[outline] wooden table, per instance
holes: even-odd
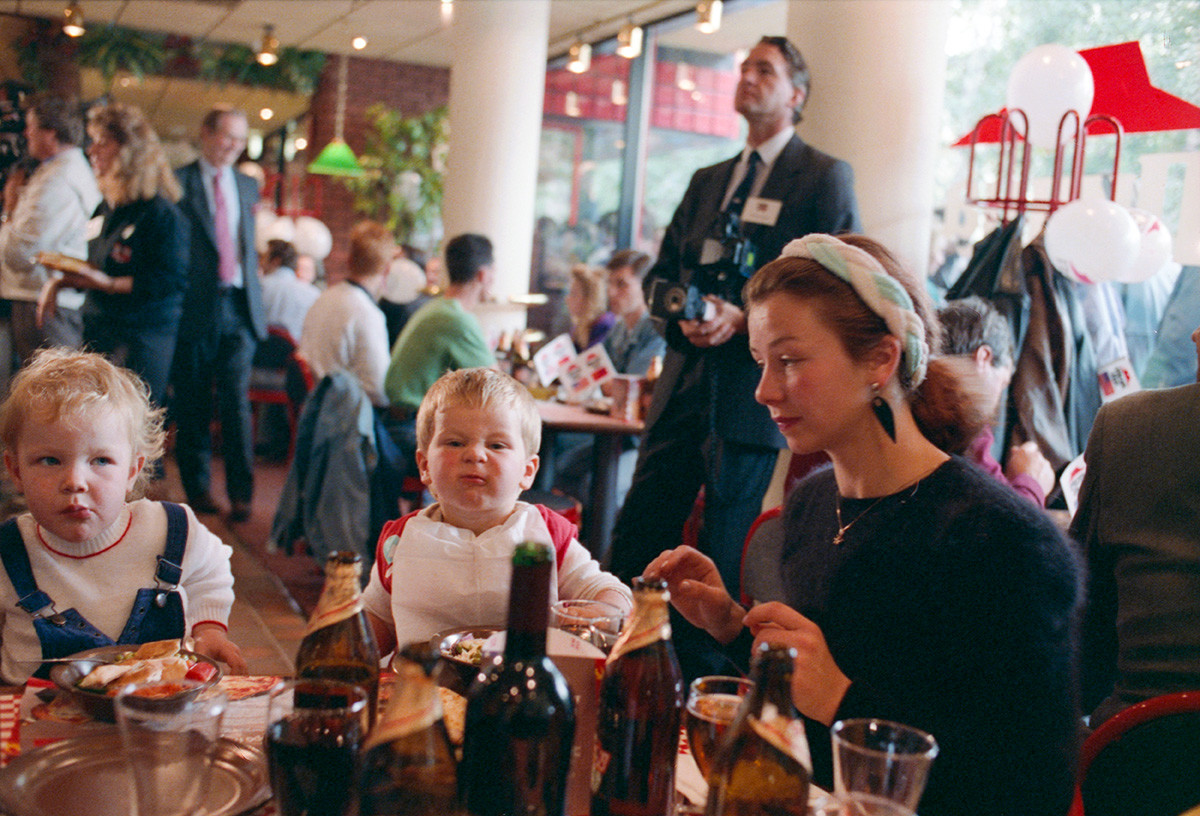
[[[581,406],[548,401],[537,401],[544,430],[552,434],[556,432],[574,432],[592,434],[593,440],[589,505],[584,509],[583,542],[595,558],[604,563],[607,557],[617,510],[617,467],[626,437],[641,435],[646,430],[642,421],[630,421],[587,411]],[[539,476],[538,485],[547,490],[553,476],[553,467],[543,463],[543,469]]]

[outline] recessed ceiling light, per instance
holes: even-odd
[[[351,44],[355,50],[361,50],[365,48],[368,42],[366,38],[361,36],[357,36],[352,39]]]
[[[260,110],[260,117],[265,121],[272,119],[276,113],[270,107],[265,107]]]

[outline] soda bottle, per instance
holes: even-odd
[[[357,684],[367,690],[370,703],[370,722],[374,722],[379,680],[379,652],[362,604],[361,582],[362,560],[359,554],[347,550],[329,554],[325,567],[325,582],[316,607],[313,612],[296,657],[296,677],[301,678],[321,678],[334,679]]]
[[[461,814],[456,785],[456,762],[443,719],[441,702],[432,673],[437,664],[438,654],[429,643],[412,643],[401,650],[390,699],[365,744],[360,764],[360,816],[386,816],[415,813],[438,815]]]
[[[608,659],[601,688],[597,752],[595,762],[591,816],[667,816],[674,811],[675,768],[683,703],[683,678],[672,643],[668,611],[669,593],[663,580],[632,579],[634,608]]]
[[[575,721],[573,700],[564,677],[546,655],[550,584],[554,563],[554,550],[548,545],[527,541],[514,549],[507,632],[503,657],[483,673],[468,692],[463,757],[458,782],[466,809],[476,816],[563,816]]]
[[[811,772],[811,761],[802,718],[797,713],[791,700],[791,675],[796,654],[793,648],[763,643],[758,649],[750,674],[755,686],[738,711],[719,748],[709,778],[710,785],[706,805],[706,816],[757,816],[764,813],[782,816],[805,816],[808,812],[807,798]]]

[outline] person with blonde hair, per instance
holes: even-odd
[[[784,541],[777,562],[783,598],[745,609],[730,596],[712,559],[687,546],[662,553],[645,570],[668,581],[676,610],[745,660],[753,640],[795,648],[791,699],[805,718],[816,784],[832,784],[830,727],[836,720],[879,717],[931,732],[941,746],[918,810],[925,816],[1062,816],[1071,801],[1079,724],[1076,681],[1077,616],[1081,600],[1081,570],[1071,547],[1047,515],[966,460],[940,450],[928,437],[946,423],[971,424],[957,409],[975,413],[974,402],[961,397],[975,386],[971,364],[930,353],[939,347],[940,328],[922,284],[880,244],[862,236],[811,235],[787,244],[779,258],[760,269],[744,288],[750,350],[762,373],[755,393],[796,455],[825,451],[832,463],[795,486],[783,506]]]
[[[608,310],[606,279],[607,271],[584,264],[576,264],[571,269],[570,284],[566,298],[566,306],[571,319],[571,337],[578,349],[583,350],[604,341],[616,323],[616,316]]]
[[[631,607],[631,591],[602,569],[578,539],[575,525],[546,507],[519,501],[520,494],[531,486],[538,467],[542,426],[535,402],[527,389],[512,377],[490,368],[471,368],[445,373],[426,393],[416,417],[417,459],[421,479],[437,502],[385,525],[379,538],[369,583],[362,597],[382,652],[415,640],[426,640],[443,629],[504,620],[507,611],[513,547],[531,540],[554,546],[556,557],[550,599],[595,599],[613,604],[625,615]]]
[[[40,299],[42,316],[52,312],[59,287],[70,287],[87,290],[83,308],[83,342],[89,349],[106,355],[138,374],[147,384],[153,404],[164,406],[187,282],[188,226],[178,207],[180,188],[170,169],[157,135],[140,109],[119,103],[94,108],[89,112],[87,127],[91,142],[88,151],[103,200],[96,212],[101,219],[98,234],[88,244],[88,264],[64,266],[61,277],[47,283]]]
[[[28,511],[0,526],[0,676],[7,683],[22,683],[34,672],[44,677],[49,665],[38,663],[111,643],[134,644],[192,636],[195,651],[228,663],[235,673],[247,669],[239,649],[227,636],[227,623],[234,596],[230,564],[231,548],[205,528],[185,506],[139,498],[145,479],[144,464],[161,456],[164,440],[162,409],[151,405],[146,387],[137,377],[97,354],[58,349],[41,350],[14,379],[9,395],[0,408],[0,431],[7,473],[27,502]]]

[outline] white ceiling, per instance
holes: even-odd
[[[332,53],[356,53],[360,56],[421,64],[447,66],[451,49],[441,0],[79,0],[86,23],[113,23],[140,30],[182,34],[198,40],[245,43],[257,47],[265,24],[272,24],[282,44]],[[661,19],[694,8],[696,0],[551,0],[548,51],[550,57],[562,53],[581,30],[590,42],[613,36],[628,15],[638,22]],[[0,0],[0,12],[48,18],[60,17],[68,0]],[[697,35],[707,48],[733,50],[747,43],[733,43],[729,30],[712,35]],[[354,52],[349,41],[360,34],[369,40],[364,50]],[[458,3],[504,2],[508,0],[454,0]],[[726,10],[726,18],[736,24],[736,16],[732,6]]]

